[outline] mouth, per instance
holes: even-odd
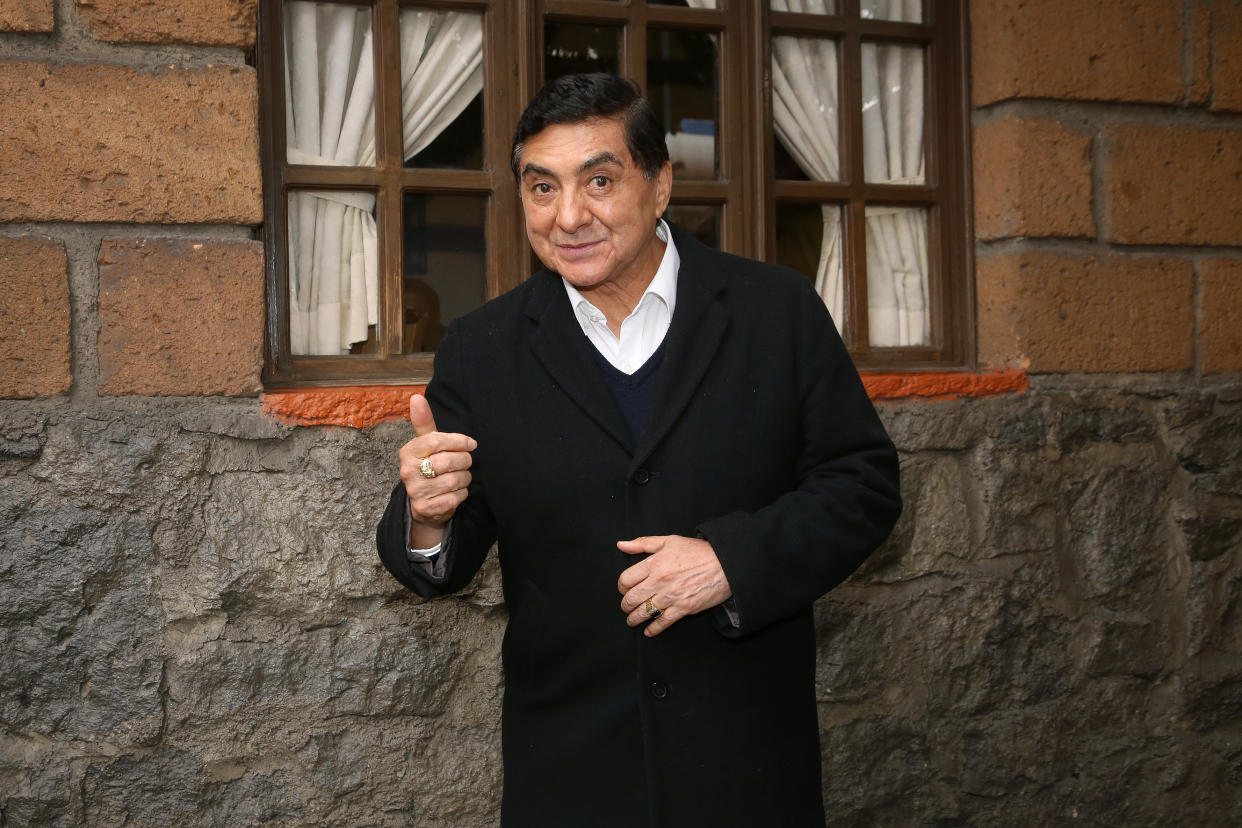
[[[603,244],[602,240],[589,242],[572,244],[564,243],[560,243],[556,244],[557,249],[560,254],[569,258],[575,258],[590,255]]]

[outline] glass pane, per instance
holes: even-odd
[[[860,9],[860,17],[867,18],[885,20],[911,22],[922,22],[922,0],[861,0]]]
[[[841,208],[834,204],[791,204],[778,202],[775,206],[777,263],[790,267],[804,274],[815,286],[840,331],[845,330]]]
[[[927,244],[928,214],[926,209],[870,206],[865,208],[867,280],[870,344],[876,347],[918,346],[930,344],[929,290]]]
[[[374,330],[378,317],[378,260],[374,194],[365,192],[325,191],[293,191],[288,198],[290,352],[297,355],[333,355],[373,352]]]
[[[620,26],[598,26],[553,22],[546,22],[545,27],[545,81],[567,74],[583,72],[600,72],[619,73],[619,60]]]
[[[776,155],[776,174],[780,178],[799,177],[817,181],[839,181],[838,59],[836,41],[819,38],[800,38],[781,36],[772,38],[772,81],[773,123],[780,150]],[[803,174],[794,176],[788,174],[791,162]]]
[[[448,323],[484,303],[486,288],[486,248],[485,225],[487,197],[483,196],[406,194],[404,200],[403,353],[436,351]]]
[[[483,165],[483,38],[482,15],[473,13],[406,8],[400,16],[403,140],[403,156],[407,166],[467,169],[480,169]]]
[[[720,205],[676,205],[670,204],[666,209],[664,217],[667,221],[677,224],[707,246],[720,249],[720,229],[721,209]]]
[[[370,9],[336,4],[297,1],[285,5],[286,140],[288,164],[375,165],[374,76]]]
[[[711,9],[715,9],[719,6],[717,0],[646,0],[647,3],[653,5],[661,5]]]
[[[770,0],[770,8],[775,11],[783,11],[816,14],[838,14],[837,0]]]
[[[924,69],[922,48],[864,43],[861,49],[862,73],[862,111],[865,181],[878,183],[919,184],[924,183]]]
[[[699,32],[647,29],[647,91],[650,102],[664,124],[675,178],[716,179],[718,170],[716,139],[718,84],[717,35]]]

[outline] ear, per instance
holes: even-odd
[[[656,217],[663,215],[670,199],[673,176],[671,162],[665,161],[655,178],[656,192]]]

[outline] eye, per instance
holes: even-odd
[[[590,180],[590,184],[594,187],[601,189],[607,187],[611,180],[607,176],[600,174],[596,174]]]
[[[531,186],[531,191],[536,195],[546,195],[552,191],[550,185],[545,182],[538,182]]]

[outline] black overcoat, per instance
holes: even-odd
[[[677,296],[651,421],[636,441],[607,389],[558,276],[545,271],[452,325],[437,354],[428,396],[439,429],[476,437],[471,493],[454,518],[442,579],[406,560],[403,489],[398,484],[377,533],[381,560],[400,582],[427,597],[466,586],[496,540],[510,619],[503,642],[503,823],[508,826],[734,826],[823,825],[820,758],[814,687],[815,650],[811,603],[850,574],[887,535],[900,510],[897,457],[824,306],[805,278],[785,269],[722,254],[673,229],[681,259]],[[713,545],[733,591],[738,625],[720,609],[687,618],[650,640],[626,625],[616,580],[636,559],[617,550],[617,540],[667,534],[704,537]]]

